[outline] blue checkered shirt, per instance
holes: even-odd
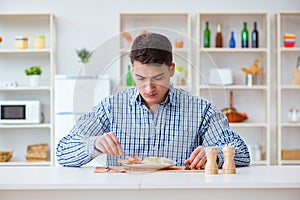
[[[99,104],[94,107],[92,112],[86,114],[80,117],[68,135],[62,138],[57,147],[57,152],[58,162],[64,166],[81,166],[89,162],[101,153],[94,147],[94,143],[97,137],[107,132],[114,132],[119,140],[124,152],[124,156],[107,156],[107,165],[112,166],[121,165],[117,161],[118,158],[137,155],[142,159],[149,156],[162,157],[170,158],[180,166],[184,165],[184,161],[188,158],[195,148],[201,145],[206,146],[218,146],[218,166],[221,167],[224,161],[222,150],[223,146],[235,146],[235,152],[234,161],[237,166],[247,166],[250,162],[250,156],[246,145],[240,136],[230,129],[226,116],[207,101],[198,96],[194,96],[187,92],[181,89],[171,87],[166,99],[158,106],[153,115],[142,101],[137,88],[130,88],[119,92],[102,100]]]

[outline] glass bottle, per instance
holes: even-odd
[[[204,46],[205,48],[209,48],[210,46],[210,36],[209,23],[210,22],[206,21],[206,27],[204,31]]]
[[[251,39],[252,48],[258,48],[259,46],[259,36],[257,28],[257,22],[254,22],[254,28],[252,32]]]
[[[216,48],[222,48],[223,46],[223,41],[221,29],[221,23],[219,22],[217,23],[217,27],[216,42]]]
[[[131,70],[131,66],[129,64],[128,67],[126,79],[126,86],[132,86],[133,84],[133,82]]]
[[[247,26],[247,24],[248,23],[244,22],[243,31],[242,29],[241,36],[241,47],[244,48],[248,48],[249,46],[249,42],[248,38],[249,38]]]
[[[229,44],[230,49],[231,48],[235,48],[236,46],[235,40],[234,37],[234,33],[232,30],[231,35],[230,41]]]

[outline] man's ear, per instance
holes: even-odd
[[[173,77],[175,73],[175,63],[171,63],[170,68],[170,76]]]

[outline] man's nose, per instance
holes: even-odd
[[[145,91],[149,92],[154,88],[154,84],[150,81],[147,81],[144,85],[144,87]]]

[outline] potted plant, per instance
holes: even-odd
[[[86,49],[87,48],[83,48],[79,50],[76,50],[77,56],[79,57],[81,65],[81,75],[84,75],[82,76],[86,75],[86,63],[88,63],[88,62],[91,57],[93,52]]]
[[[42,73],[41,67],[39,66],[31,66],[30,68],[26,69],[25,68],[25,73],[28,77],[29,75],[30,81],[30,86],[34,86],[32,87],[38,86],[40,81],[40,77]]]

